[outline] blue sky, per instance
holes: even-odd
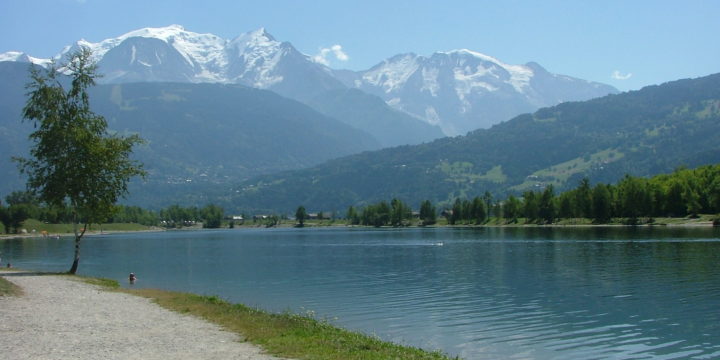
[[[180,24],[190,31],[215,34],[228,39],[263,26],[278,40],[291,42],[299,51],[315,56],[325,49],[342,49],[338,51],[325,50],[325,55],[331,67],[364,70],[393,55],[406,52],[428,55],[436,51],[466,48],[495,57],[506,63],[517,64],[535,61],[550,71],[613,85],[624,91],[682,78],[703,76],[720,71],[720,0],[655,1],[635,0],[574,1],[452,0],[436,1],[414,0],[384,0],[338,1],[316,0],[191,1],[149,0],[1,0],[0,6],[0,52],[23,51],[35,57],[49,57],[59,52],[62,47],[82,38],[95,42],[140,28]]]

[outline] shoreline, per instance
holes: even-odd
[[[594,224],[590,222],[582,223],[565,223],[561,222],[549,224],[521,223],[500,223],[493,221],[482,224],[460,224],[452,225],[444,223],[429,225],[413,224],[405,226],[395,226],[387,225],[378,227],[370,225],[353,225],[342,222],[342,220],[336,221],[330,221],[326,223],[320,222],[306,222],[304,226],[300,227],[295,223],[290,223],[291,220],[284,220],[288,223],[282,223],[269,227],[262,224],[255,224],[235,225],[235,229],[244,228],[383,228],[381,229],[394,228],[398,229],[407,228],[518,228],[570,228],[574,227],[589,228],[618,227],[656,227],[660,228],[665,227],[718,227],[713,222],[714,215],[704,215],[696,219],[686,218],[658,218],[662,221],[647,223],[629,224],[618,221],[600,224]],[[582,221],[586,219],[577,219],[577,221]],[[568,222],[573,220],[566,219]]]
[[[101,230],[103,231],[95,230],[87,231],[83,237],[90,237],[102,235],[119,234],[128,233],[148,233],[169,231],[166,229],[157,227],[157,229],[135,230]],[[74,233],[69,233],[65,232],[49,234],[46,236],[36,232],[37,233],[9,234],[0,234],[0,240],[5,239],[34,238],[46,238],[67,237],[74,236]]]
[[[58,274],[50,274],[15,269],[0,271],[0,277],[20,287],[23,293],[19,295],[0,295],[0,353],[14,359],[47,359],[68,358],[85,360],[101,358],[110,359],[140,358],[145,359],[230,359],[285,360],[294,358],[340,360],[351,359],[376,360],[393,358],[406,359],[450,360],[450,357],[438,351],[429,351],[384,341],[372,336],[343,329],[311,317],[289,313],[276,314],[238,304],[231,304],[217,297],[152,289],[119,289],[119,284],[113,280]]]
[[[120,292],[108,291],[103,287],[87,283],[79,277],[16,270],[9,272],[0,270],[0,276],[21,288],[23,296],[0,296],[0,350],[4,357],[15,359],[128,359],[132,358],[155,359],[180,358],[224,359],[231,358],[269,360],[280,360],[266,354],[259,347],[243,341],[238,335],[202,319],[167,310],[145,298]]]
[[[103,235],[130,233],[147,233],[173,231],[228,230],[278,228],[288,229],[293,228],[357,228],[380,229],[455,228],[459,229],[466,228],[623,228],[691,228],[718,227],[713,221],[714,215],[704,215],[697,219],[683,218],[662,218],[664,222],[660,222],[633,224],[627,224],[620,222],[615,222],[602,224],[582,223],[555,223],[549,224],[515,223],[500,224],[496,222],[481,224],[458,224],[454,225],[444,224],[423,225],[415,224],[404,226],[385,226],[377,227],[369,225],[354,225],[341,222],[331,221],[327,223],[308,222],[302,227],[298,227],[296,223],[287,222],[268,227],[262,224],[249,224],[235,225],[232,229],[226,226],[214,229],[198,227],[166,228],[155,226],[149,229],[133,230],[88,230],[83,237],[91,237]],[[0,240],[9,239],[43,238],[40,233],[7,234],[0,234]],[[65,237],[74,236],[73,233],[62,232],[49,235],[45,237]]]

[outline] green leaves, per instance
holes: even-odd
[[[103,117],[91,112],[87,88],[95,84],[94,79],[98,77],[95,64],[91,60],[91,51],[85,47],[69,55],[67,63],[59,68],[70,73],[71,85],[70,90],[65,90],[59,78],[58,68],[53,64],[46,70],[31,68],[31,82],[27,85],[28,99],[23,111],[24,119],[33,123],[36,130],[28,136],[33,143],[30,153],[32,159],[18,159],[21,171],[28,175],[28,187],[37,193],[40,200],[51,206],[69,205],[74,215],[75,223],[99,223],[109,218],[115,209],[114,205],[120,197],[127,193],[127,182],[134,176],[145,174],[141,164],[129,159],[133,146],[141,142],[138,136],[121,137],[107,135],[107,123]],[[76,271],[79,255],[79,241],[83,234],[76,232],[76,257],[72,272]]]
[[[295,215],[296,219],[298,222],[300,227],[304,226],[304,222],[308,215],[304,206],[299,206],[296,211]]]

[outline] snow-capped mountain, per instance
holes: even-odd
[[[54,59],[61,59],[68,53],[82,47],[91,49],[103,75],[101,83],[119,83],[143,81],[203,82],[236,83],[263,89],[269,89],[293,98],[312,95],[330,89],[345,88],[340,82],[332,77],[330,69],[312,61],[311,57],[298,52],[290,43],[277,41],[262,28],[228,40],[212,34],[202,34],[189,31],[177,24],[166,27],[135,30],[115,38],[107,39],[97,43],[81,40],[70,46],[65,47]],[[18,52],[0,53],[0,61],[25,61],[43,65],[49,63],[51,59],[37,59]]]
[[[15,62],[24,62],[33,63],[38,65],[45,66],[50,63],[51,59],[47,59],[35,58],[30,56],[22,52],[14,51],[8,51],[10,52],[0,53],[0,62],[8,61]]]
[[[541,107],[554,105],[565,101],[584,100],[617,92],[613,87],[602,84],[550,73],[534,62],[524,65],[508,65],[492,57],[473,51],[463,49],[446,52],[437,52],[428,57],[411,54],[401,54],[388,59],[366,71],[353,73],[345,71],[337,74],[345,84],[378,96],[394,107],[423,119],[430,123],[439,125],[447,135],[458,135],[477,128],[484,128],[522,113],[533,111]]]
[[[411,54],[396,55],[365,71],[333,70],[295,49],[290,43],[278,41],[262,28],[228,40],[215,35],[190,32],[177,24],[166,27],[135,30],[121,36],[96,43],[81,40],[66,48],[53,59],[59,59],[69,52],[81,46],[90,47],[104,76],[100,82],[111,83],[148,81],[236,83],[272,91],[306,103],[315,102],[329,91],[356,88],[379,97],[392,107],[430,124],[440,126],[446,135],[455,135],[479,128],[484,128],[526,112],[565,101],[584,100],[616,92],[611,86],[550,73],[537,64],[509,65],[489,56],[468,50],[438,52],[428,57]],[[0,61],[23,61],[46,65],[51,59],[38,59],[19,52],[0,53]]]

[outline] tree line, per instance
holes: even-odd
[[[542,195],[551,197],[552,201],[551,207],[544,213],[531,211],[524,215],[529,218],[547,222],[554,218],[589,218],[598,223],[607,223],[613,218],[624,218],[630,223],[637,223],[640,218],[669,217],[696,217],[700,214],[720,214],[720,165],[709,165],[693,169],[679,169],[672,173],[655,176],[650,179],[626,175],[616,185],[598,184],[591,187],[587,178],[582,179],[577,188],[563,193],[556,197],[552,196],[552,187],[546,188]],[[542,206],[542,196],[538,203]]]
[[[186,226],[192,226],[200,222],[206,228],[217,228],[221,226],[225,215],[223,208],[213,204],[209,204],[203,207],[171,205],[158,211],[149,210],[136,206],[117,205],[110,216],[106,219],[105,223],[135,223],[148,226],[160,226],[168,228],[180,228]],[[34,219],[51,224],[68,223],[74,221],[71,208],[67,206],[49,206],[40,202],[32,193],[28,192],[15,191],[5,197],[5,206],[0,200],[0,221],[4,226],[6,233],[17,233],[26,219]]]
[[[548,185],[541,191],[527,190],[520,196],[510,195],[502,200],[495,200],[489,192],[471,199],[456,198],[452,204],[438,215],[436,206],[426,199],[420,205],[420,211],[413,215],[411,208],[405,203],[397,198],[357,208],[353,206],[348,207],[346,218],[350,224],[370,226],[407,226],[415,216],[422,226],[436,224],[438,216],[445,217],[449,225],[464,224],[483,224],[492,218],[501,219],[507,224],[518,223],[521,218],[525,223],[550,224],[562,219],[589,219],[596,224],[604,224],[618,219],[627,224],[637,224],[643,221],[652,222],[655,217],[696,217],[700,214],[720,214],[720,165],[709,165],[693,169],[679,169],[672,173],[655,176],[649,179],[627,175],[614,185],[598,183],[592,187],[588,178],[583,178],[576,188],[557,194],[553,185]]]
[[[499,219],[509,224],[516,223],[522,218],[525,223],[550,224],[562,219],[588,219],[597,224],[605,224],[617,219],[629,224],[652,221],[654,217],[683,217],[720,213],[720,165],[710,165],[692,169],[679,169],[670,174],[659,175],[649,179],[627,175],[616,184],[612,185],[599,183],[593,186],[587,178],[583,178],[576,188],[557,194],[551,184],[540,191],[525,191],[519,196],[511,195],[501,200],[496,199],[488,192],[470,199],[457,199],[438,213],[438,207],[427,199],[419,204],[419,212],[414,213],[408,204],[397,198],[361,207],[349,206],[345,217],[350,225],[406,227],[416,221],[423,225],[437,224],[438,217],[444,217],[448,224],[484,224],[492,218]],[[163,226],[169,228],[177,228],[201,223],[207,228],[221,227],[225,211],[219,206],[211,204],[201,208],[174,205],[155,211],[133,206],[117,206],[107,223],[136,223],[149,226]],[[0,203],[0,220],[5,227],[5,232],[17,232],[25,219],[31,218],[50,223],[67,223],[72,221],[72,212],[68,207],[43,205],[31,193],[15,191],[5,198],[7,206]],[[296,221],[303,222],[308,217],[304,207],[300,206],[296,212]]]
[[[508,223],[517,223],[519,218],[524,218],[526,223],[549,224],[561,219],[586,218],[598,224],[604,224],[618,218],[629,224],[638,224],[642,218],[651,223],[655,217],[696,217],[700,214],[720,214],[720,165],[710,165],[693,169],[679,169],[671,174],[658,175],[649,179],[627,175],[614,185],[598,183],[592,187],[588,178],[583,178],[575,189],[556,194],[553,185],[548,185],[541,191],[525,191],[521,197],[509,196],[503,201],[493,202],[489,194],[471,200],[457,199],[448,213],[448,223],[473,221],[479,224],[484,222],[491,216],[504,219]]]
[[[356,210],[353,206],[348,207],[347,218],[350,224],[356,225],[375,226],[377,227],[389,225],[394,226],[404,226],[409,225],[409,221],[412,216],[412,209],[404,202],[394,197],[390,202],[382,201],[376,204],[372,204]]]

